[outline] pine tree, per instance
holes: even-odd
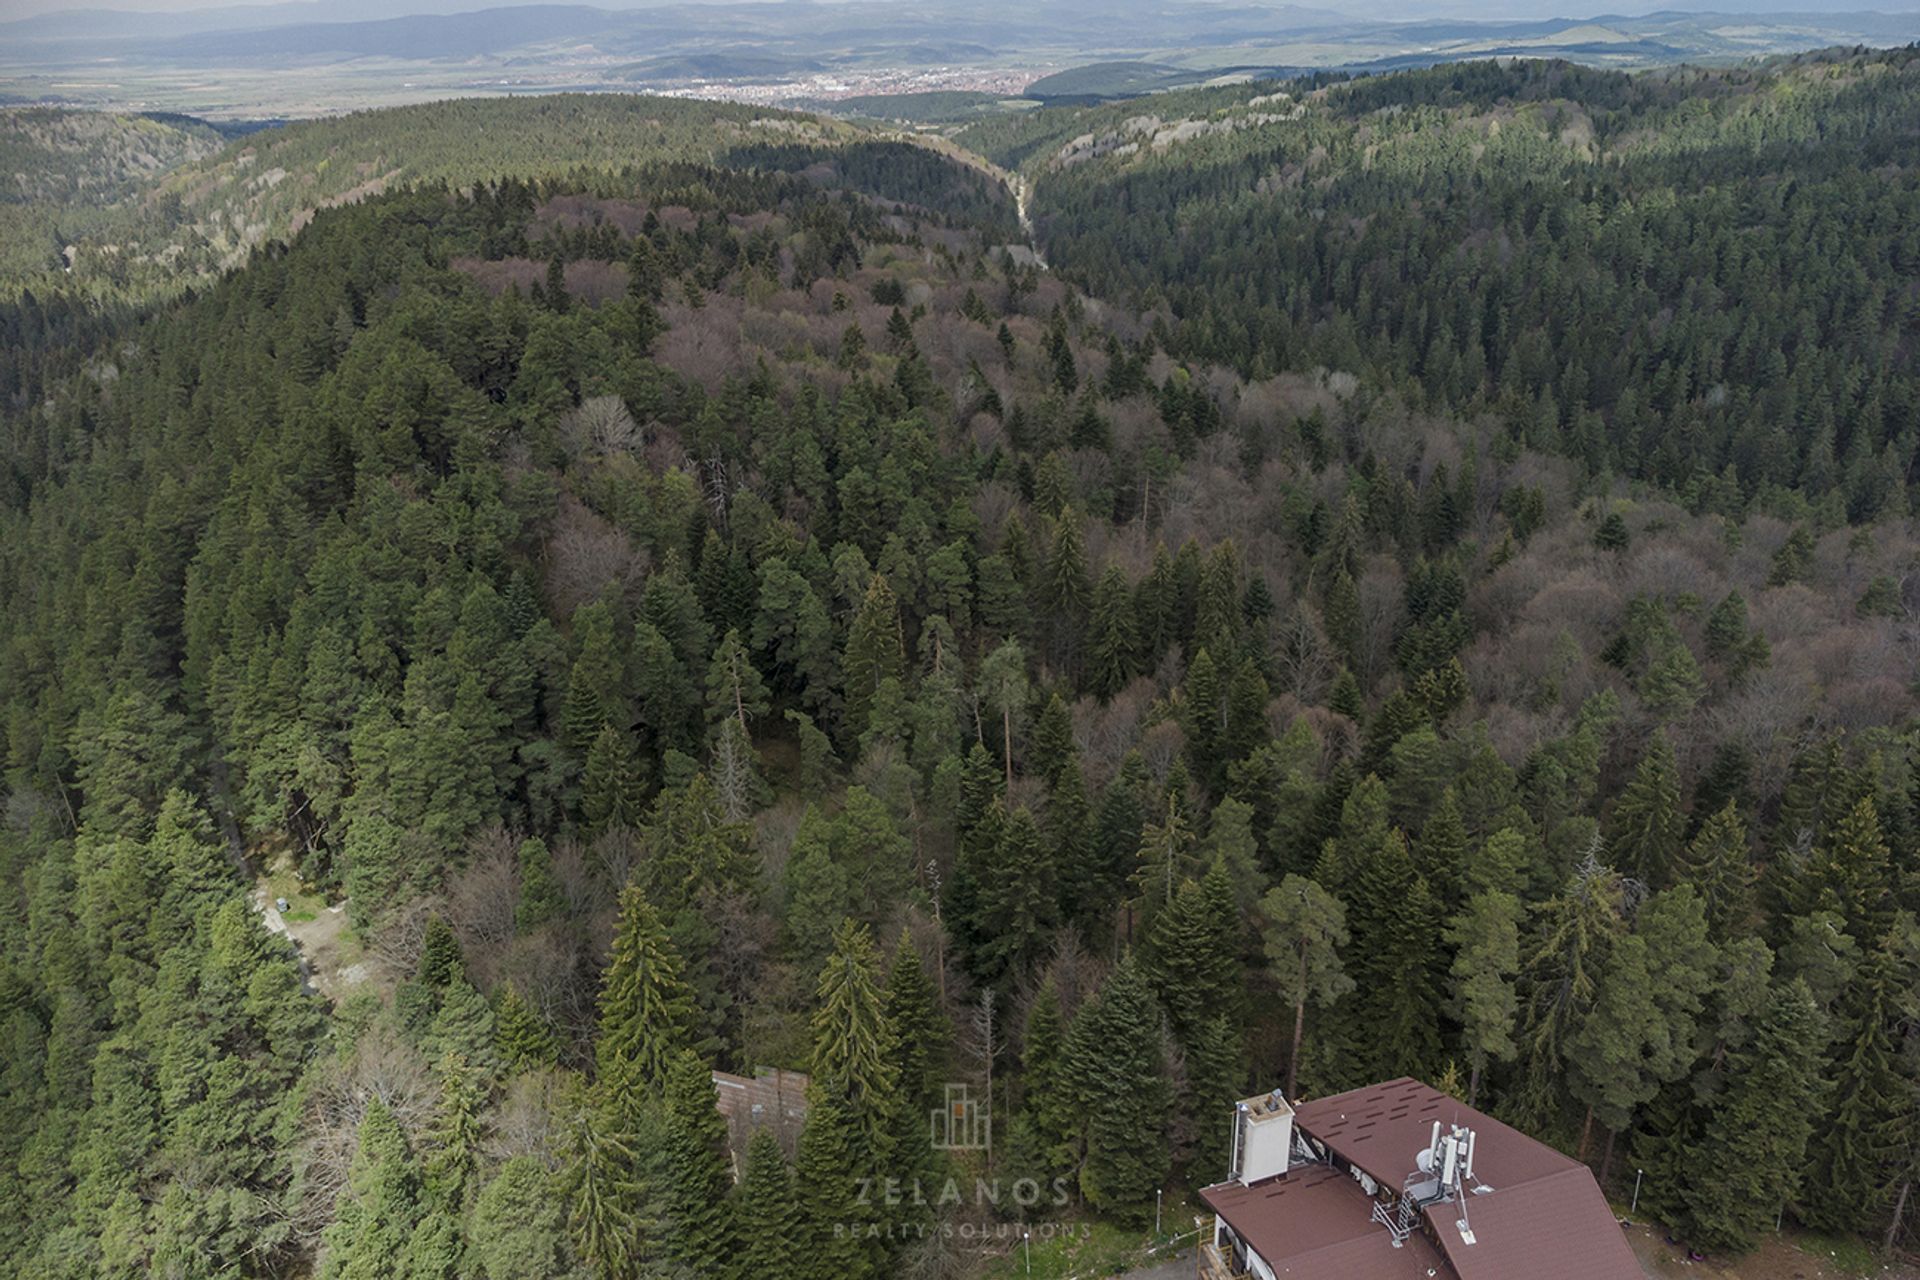
[[[1062,1075],[1082,1111],[1085,1155],[1079,1174],[1080,1193],[1094,1210],[1126,1222],[1139,1223],[1150,1217],[1156,1191],[1164,1184],[1171,1162],[1165,1126],[1171,1091],[1165,1074],[1161,1015],[1136,961],[1128,954],[1113,970],[1103,988],[1075,1017],[1063,1054]]]
[[[1008,640],[995,649],[981,664],[978,683],[980,695],[988,710],[1001,721],[1001,745],[1006,784],[1011,787],[1013,778],[1013,743],[1015,726],[1024,720],[1029,693],[1024,650],[1014,641]]]
[[[1288,1097],[1296,1094],[1308,1004],[1326,1008],[1354,989],[1343,967],[1340,952],[1349,942],[1345,905],[1314,881],[1291,873],[1260,902],[1266,926],[1265,950],[1280,999],[1293,1007],[1294,1021],[1286,1089]]]
[[[1678,771],[1671,743],[1663,729],[1656,731],[1631,780],[1617,801],[1612,816],[1610,847],[1619,869],[1656,889],[1669,883],[1684,838],[1685,822],[1681,813]]]
[[[694,995],[681,976],[681,963],[661,919],[638,887],[629,885],[619,896],[620,918],[599,998],[599,1030],[594,1052],[600,1079],[611,1089],[657,1092],[675,1055],[689,1046],[695,1033]]]
[[[727,1123],[719,1110],[710,1068],[690,1048],[674,1055],[664,1083],[664,1119],[659,1157],[663,1173],[661,1192],[668,1226],[663,1239],[663,1256],[669,1261],[700,1275],[724,1275],[732,1272],[737,1240],[729,1195],[732,1183],[729,1165]]]
[[[771,1129],[757,1128],[749,1141],[744,1172],[735,1197],[735,1218],[740,1228],[742,1246],[737,1270],[741,1276],[760,1277],[786,1274],[798,1257],[801,1236],[798,1196],[793,1171]]]
[[[1488,890],[1468,898],[1462,915],[1447,929],[1446,939],[1457,950],[1451,969],[1452,1009],[1462,1028],[1462,1041],[1471,1062],[1466,1100],[1470,1106],[1475,1102],[1486,1063],[1511,1059],[1515,1051],[1514,1032],[1518,1006],[1515,980],[1519,967],[1519,926],[1524,914],[1519,900],[1509,893]]]
[[[709,663],[706,679],[708,720],[711,724],[732,717],[743,731],[750,730],[752,720],[766,713],[770,705],[768,691],[737,628],[729,628],[716,648]]]

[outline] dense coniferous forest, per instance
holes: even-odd
[[[1914,563],[1908,54],[1632,79],[1530,64],[1224,90],[979,126],[972,144],[1027,173],[1050,272],[1001,247],[1020,235],[1011,200],[976,169],[900,142],[801,136],[731,140],[723,153],[448,175],[323,210],[216,281],[135,313],[59,297],[10,303],[0,458],[0,702],[6,804],[0,858],[0,1272],[28,1277],[961,1276],[983,1261],[944,1225],[1026,1215],[1146,1229],[1157,1200],[1224,1175],[1231,1099],[1281,1083],[1305,1097],[1413,1073],[1579,1156],[1695,1249],[1733,1256],[1785,1223],[1902,1248],[1911,1229],[1920,1053],[1920,825]],[[808,1072],[806,1123],[731,1151],[710,1072]],[[526,103],[353,117],[431,155]],[[993,1175],[1060,1189],[1041,1206],[874,1197],[863,1179],[935,1186]],[[926,1121],[956,1079],[992,1099],[992,1153],[935,1150]]]
[[[1498,411],[1531,446],[1653,481],[1702,507],[1731,512],[1763,488],[1792,488],[1858,522],[1895,509],[1920,422],[1909,348],[1920,317],[1909,282],[1920,262],[1920,187],[1909,167],[1919,129],[1920,62],[1904,53],[1808,55],[1767,70],[1673,71],[1634,76],[1546,63],[1474,64],[1367,80],[1173,95],[1055,122],[1048,113],[976,127],[968,136],[1005,163],[1025,161],[1036,177],[1036,208],[1054,263],[1091,290],[1165,308],[1169,349],[1253,374],[1322,364],[1380,379],[1437,408]]]

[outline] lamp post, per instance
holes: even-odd
[[[1156,1189],[1156,1198],[1155,1236],[1158,1237],[1161,1233],[1161,1205],[1163,1193],[1163,1189]]]
[[[1025,1264],[1026,1274],[1031,1275],[1031,1230],[1023,1227],[1023,1243],[1025,1251]]]

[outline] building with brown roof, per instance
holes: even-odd
[[[718,1109],[728,1122],[730,1148],[736,1181],[744,1170],[748,1144],[755,1130],[768,1127],[791,1156],[806,1118],[809,1077],[801,1072],[762,1068],[753,1079],[716,1070],[711,1073]]]
[[[1213,1241],[1201,1249],[1201,1280],[1246,1276],[1311,1280],[1642,1280],[1641,1271],[1611,1210],[1586,1166],[1418,1081],[1405,1078],[1291,1107],[1277,1091],[1237,1104],[1230,1180],[1200,1192],[1216,1216]]]

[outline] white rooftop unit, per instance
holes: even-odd
[[[1236,1103],[1229,1180],[1246,1185],[1288,1172],[1291,1151],[1294,1111],[1278,1088],[1269,1092]]]

